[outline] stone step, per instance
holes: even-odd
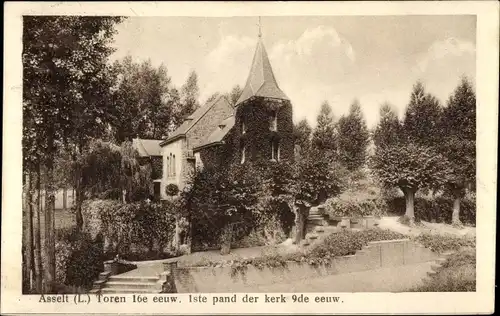
[[[131,282],[111,281],[107,281],[105,285],[106,288],[120,288],[141,289],[155,289],[160,288],[161,290],[161,286],[158,283],[154,282]]]
[[[325,229],[321,226],[316,226],[314,229],[315,232],[320,233],[324,233],[325,231]]]
[[[305,239],[300,242],[301,246],[309,246],[310,244],[309,240]]]
[[[160,278],[156,276],[132,276],[114,275],[116,276],[112,276],[107,280],[111,281],[124,282],[157,282]]]
[[[323,219],[308,219],[307,224],[310,224],[320,226],[324,226],[325,222]]]
[[[161,290],[144,289],[124,288],[104,288],[102,289],[101,290],[101,294],[126,294],[145,293],[160,293]]]

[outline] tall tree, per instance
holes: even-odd
[[[375,129],[373,137],[375,146],[380,147],[388,146],[397,144],[402,136],[402,127],[397,115],[390,104],[384,103],[380,109],[380,120]]]
[[[440,137],[440,132],[439,123],[441,119],[442,109],[437,98],[425,92],[425,88],[419,80],[413,87],[409,103],[406,110],[403,122],[404,130],[407,140],[424,146],[434,146],[438,145]]]
[[[453,93],[449,98],[447,106],[444,110],[441,126],[443,136],[440,147],[445,157],[451,164],[451,173],[446,185],[447,191],[454,199],[452,218],[453,225],[460,225],[460,201],[464,194],[468,184],[475,183],[476,163],[476,97],[472,85],[468,79],[464,77]]]
[[[331,107],[326,100],[322,105],[319,114],[317,118],[317,125],[313,133],[312,139],[312,143],[313,147],[317,149],[322,153],[331,156],[336,155],[337,151],[337,135],[336,126],[333,115]]]
[[[367,148],[369,141],[369,133],[366,122],[361,111],[361,108],[358,100],[355,100],[351,105],[348,115],[340,117],[338,124],[338,141],[339,157],[349,171],[356,170],[363,166],[366,160]]]
[[[186,83],[182,86],[181,91],[181,100],[182,106],[180,114],[181,117],[184,118],[188,116],[194,112],[200,106],[199,101],[198,77],[196,72],[192,71],[189,75]]]
[[[306,119],[303,119],[297,123],[294,127],[295,141],[295,145],[298,145],[300,149],[301,154],[307,152],[311,149],[311,145],[312,129]]]
[[[119,143],[137,137],[143,138],[158,139],[166,137],[172,124],[176,125],[175,118],[175,112],[180,110],[178,92],[171,84],[171,79],[165,66],[161,65],[157,68],[153,67],[149,60],[141,63],[134,63],[129,55],[120,61],[116,61],[113,65],[113,73],[117,78],[117,82],[113,88],[113,117],[112,126],[115,133],[115,141]]]
[[[45,210],[45,253],[47,265],[46,272],[46,291],[50,292],[54,284],[55,275],[54,204],[55,197],[54,160],[59,147],[65,146],[69,148],[81,146],[88,139],[100,132],[108,113],[110,80],[107,74],[107,58],[113,51],[110,45],[114,31],[114,25],[122,19],[118,17],[43,16],[24,16],[23,21],[23,111],[28,112],[27,119],[33,119],[32,131],[36,135],[22,135],[37,142],[25,145],[33,145],[39,156],[45,170],[45,191],[47,196]],[[77,223],[81,225],[81,213],[77,213]]]
[[[409,104],[406,110],[403,125],[399,128],[394,115],[386,108],[376,131],[378,145],[372,158],[372,168],[375,174],[384,185],[390,187],[399,187],[406,197],[406,216],[411,226],[415,220],[414,203],[414,197],[416,192],[421,189],[430,189],[435,190],[441,187],[449,176],[450,168],[448,161],[441,155],[436,147],[438,143],[440,133],[439,126],[441,111],[439,104],[435,98],[426,93],[421,82],[418,82],[414,85]]]

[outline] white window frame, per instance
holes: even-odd
[[[240,164],[244,164],[246,160],[246,145],[243,145],[241,149],[241,159]]]

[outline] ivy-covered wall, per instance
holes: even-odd
[[[279,142],[280,150],[280,160],[294,160],[294,143],[292,111],[292,104],[288,101],[274,100],[256,97],[238,106],[235,119],[234,134],[230,141],[230,145],[234,151],[233,159],[235,163],[240,163],[241,160],[242,146],[246,146],[245,155],[245,161],[257,162],[258,161],[267,161],[271,160],[271,141]],[[270,126],[274,111],[277,111],[277,131],[271,131]],[[242,128],[243,120],[246,127],[245,133],[243,134]]]

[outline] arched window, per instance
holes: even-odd
[[[246,133],[247,129],[244,118],[242,118],[241,133],[244,134]]]
[[[170,157],[169,170],[169,176],[172,176],[173,175],[172,171],[174,170],[172,170],[173,160],[172,153],[170,153]]]

